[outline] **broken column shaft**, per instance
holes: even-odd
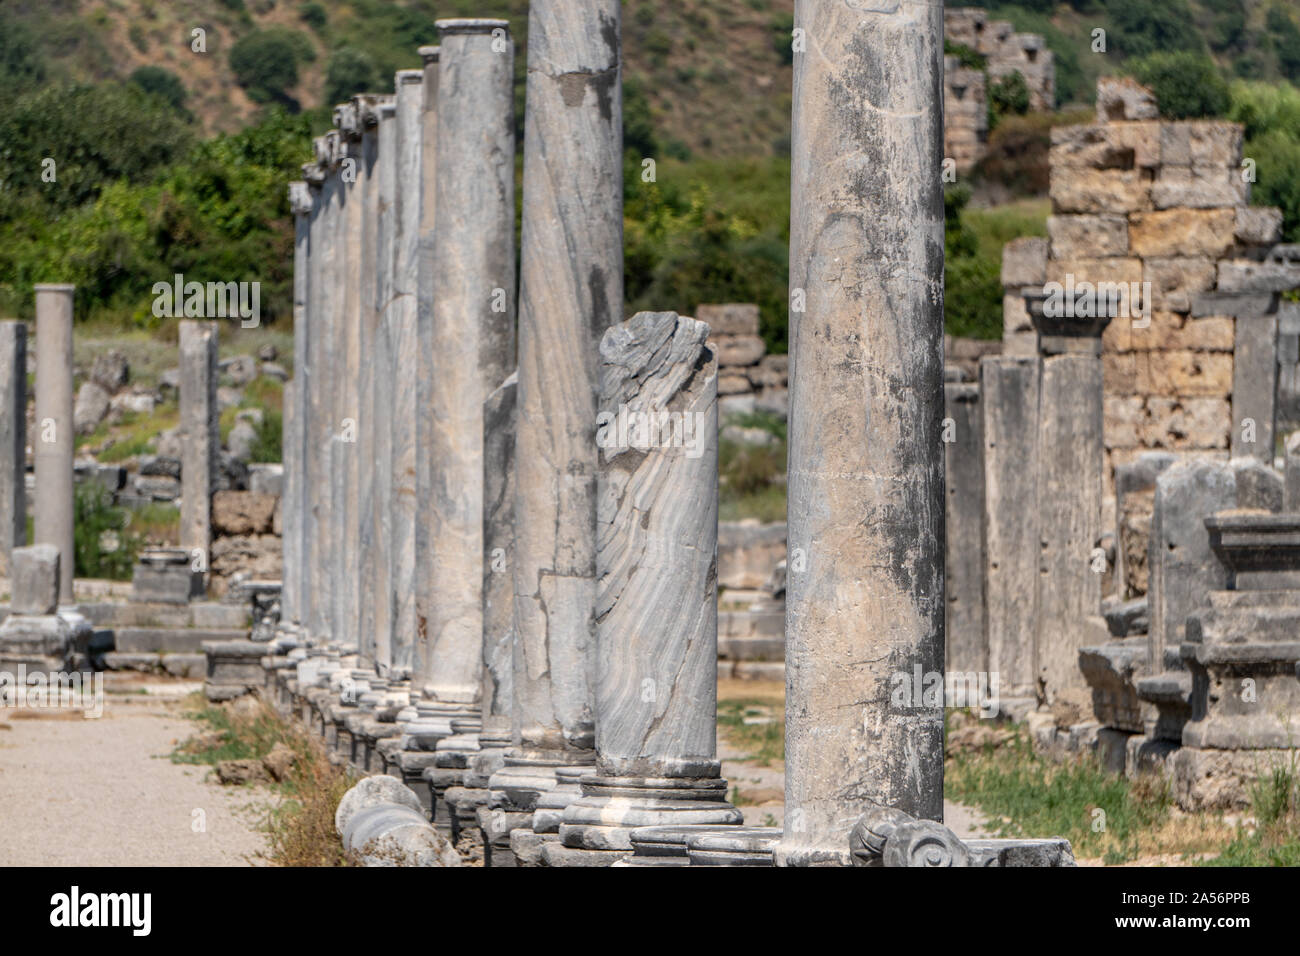
[[[74,457],[75,443],[73,391],[73,296],[75,287],[71,285],[36,285],[36,394],[34,450],[35,470],[34,544],[51,544],[60,551],[59,603],[70,605],[74,602],[73,585],[75,558],[74,533]]]

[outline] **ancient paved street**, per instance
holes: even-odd
[[[257,829],[260,795],[254,791],[206,782],[208,768],[179,765],[167,759],[175,746],[193,733],[195,725],[182,717],[176,697],[148,700],[141,697],[128,702],[107,704],[103,717],[91,721],[64,711],[50,711],[33,719],[17,719],[15,712],[0,710],[0,806],[4,807],[5,839],[0,842],[0,866],[242,866],[254,862],[266,841]],[[202,810],[202,832],[195,831],[196,810]]]

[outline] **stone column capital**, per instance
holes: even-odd
[[[422,59],[423,63],[426,67],[439,62],[441,47],[437,45],[423,46],[417,50]]]
[[[1032,286],[1021,289],[1027,310],[1039,338],[1039,350],[1042,355],[1054,355],[1068,353],[1101,354],[1101,336],[1112,319],[1112,315],[1067,315],[1060,290],[1054,292],[1045,287]],[[1108,304],[1096,299],[1090,311],[1109,308]],[[1068,312],[1074,312],[1075,308],[1069,307]]]
[[[404,85],[422,84],[424,77],[423,69],[404,69],[396,71],[394,76],[395,82],[395,88]]]
[[[295,216],[305,216],[310,214],[313,205],[313,201],[308,183],[304,181],[293,181],[288,184],[288,196],[291,209]]]

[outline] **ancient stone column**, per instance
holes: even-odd
[[[289,183],[289,199],[295,226],[293,297],[294,341],[293,351],[294,379],[285,385],[282,438],[284,474],[284,494],[281,506],[283,555],[281,619],[284,626],[297,627],[303,622],[303,593],[306,587],[305,558],[306,511],[304,498],[305,480],[305,443],[307,387],[307,341],[309,334],[309,280],[311,192],[305,180]]]
[[[380,105],[389,98],[367,95],[354,98],[362,129],[358,174],[362,212],[359,310],[360,308],[357,449],[360,466],[357,492],[358,532],[358,616],[359,648],[363,666],[373,667],[376,659],[376,606],[379,600],[375,590],[376,565],[380,558],[377,547],[374,495],[376,471],[374,463],[377,432],[387,426],[378,420],[375,404],[377,363],[376,346],[381,310],[377,302],[380,279],[378,274],[379,194],[379,137]]]
[[[716,754],[717,614],[717,360],[704,323],[669,312],[643,312],[608,331],[601,342],[601,389],[597,441],[602,453],[598,481],[597,560],[596,774],[581,778],[582,798],[564,809],[559,841],[544,848],[543,859],[553,865],[611,862],[631,851],[631,827],[673,824],[740,824],[744,815],[726,801],[727,789]]]
[[[1037,670],[1036,665],[1038,512],[1031,504],[1036,493],[1040,364],[1036,357],[987,356],[980,363],[985,499],[986,556],[984,565],[988,671],[998,675],[999,695],[1004,705],[1011,699],[1032,710],[1036,705]]]
[[[396,674],[410,674],[414,667],[417,633],[415,612],[417,499],[416,494],[416,426],[420,354],[418,337],[417,268],[422,206],[421,143],[422,139],[423,71],[403,70],[396,73],[396,199],[393,310],[390,338],[393,362],[393,397],[391,444],[391,529],[393,636],[391,667]]]
[[[795,53],[793,105],[787,619],[786,811],[777,864],[849,863],[849,830],[873,801],[934,821],[942,817],[943,701],[910,693],[912,676],[942,674],[944,663],[943,345],[942,56],[942,4],[926,0],[854,5],[797,0],[794,21],[806,36],[806,52]]]
[[[1103,387],[1100,336],[1110,318],[1080,320],[1046,316],[1036,304],[1029,309],[1039,334],[1040,369],[1035,510],[1039,536],[1036,610],[1037,616],[1036,642],[1037,692],[1040,700],[1052,703],[1063,693],[1085,694],[1087,684],[1078,665],[1078,649],[1095,642],[1089,619],[1099,615],[1105,556],[1099,552],[1103,487]]]
[[[27,385],[26,358],[27,326],[21,321],[0,322],[0,577],[12,577],[11,553],[14,548],[26,546],[26,498],[25,489]]]
[[[432,298],[433,306],[432,405],[422,413],[432,416],[433,497],[427,518],[432,549],[430,618],[427,629],[429,673],[423,692],[435,701],[471,711],[480,689],[482,652],[483,404],[488,395],[503,381],[513,366],[515,285],[514,210],[513,47],[506,20],[438,20],[441,41],[437,120],[437,142],[456,145],[439,153],[435,179],[437,222]]]
[[[428,627],[431,614],[433,553],[429,522],[421,519],[434,499],[433,422],[433,294],[435,261],[436,163],[438,91],[440,48],[436,46],[419,47],[423,65],[420,160],[420,214],[417,256],[417,358],[415,402],[416,498],[417,517],[414,536],[415,566],[414,608],[416,645],[413,655],[413,684],[421,688],[428,682],[430,661]]]
[[[515,754],[506,760],[520,767],[512,788],[517,797],[553,783],[555,766],[589,765],[594,759],[593,671],[595,648],[595,487],[599,453],[593,439],[598,393],[598,344],[604,331],[623,319],[621,16],[618,0],[541,0],[530,5],[521,255],[515,569]]]
[[[217,398],[218,329],[215,322],[183,319],[180,323],[180,375],[179,394],[182,453],[182,494],[180,546],[191,551],[202,550],[204,557],[203,567],[210,566],[208,558],[211,545],[211,500],[214,492],[220,440],[218,427],[219,409]]]
[[[1261,314],[1248,314],[1245,309],[1235,320],[1233,363],[1232,422],[1231,447],[1233,457],[1252,456],[1270,465],[1274,461],[1278,368],[1278,314],[1275,308]]]
[[[369,467],[359,454],[361,365],[362,287],[366,279],[363,269],[364,204],[362,115],[355,99],[335,108],[335,123],[340,132],[341,150],[339,179],[341,200],[340,239],[343,261],[339,277],[341,284],[337,363],[338,429],[342,439],[340,451],[340,473],[338,575],[333,590],[338,596],[339,620],[336,637],[359,646],[362,639],[360,631],[360,511],[358,506],[361,469]]]
[[[316,363],[319,357],[323,307],[321,277],[322,265],[321,188],[324,176],[322,167],[316,161],[302,166],[304,179],[307,183],[311,201],[308,219],[307,301],[308,329],[305,338],[295,337],[295,374],[302,384],[298,399],[301,420],[302,470],[301,508],[303,516],[300,625],[308,637],[321,635],[321,600],[317,590],[322,580],[319,570],[319,515],[321,457],[316,446],[320,427],[317,394],[320,376]]]
[[[393,625],[391,578],[391,493],[393,389],[393,355],[391,345],[392,302],[394,283],[396,219],[397,125],[395,100],[380,103],[377,138],[376,243],[375,331],[369,359],[373,366],[373,442],[371,464],[373,487],[372,504],[373,566],[367,573],[371,606],[373,610],[374,666],[387,670],[392,661]]]
[[[946,509],[945,607],[946,661],[948,671],[986,673],[988,669],[988,651],[985,621],[984,562],[984,496],[985,484],[980,391],[978,384],[945,383],[946,416],[944,426]]]
[[[73,527],[74,517],[74,458],[75,444],[73,382],[73,285],[36,285],[36,345],[37,351],[34,453],[35,467],[34,543],[54,545],[60,552],[59,603],[70,605],[74,602],[73,587],[75,556]]]

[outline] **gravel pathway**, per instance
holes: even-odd
[[[194,734],[196,725],[180,715],[183,709],[173,692],[169,698],[140,696],[119,703],[109,694],[102,718],[89,720],[68,711],[16,711],[0,708],[0,815],[6,836],[0,843],[0,865],[157,866],[256,866],[255,855],[265,849],[265,836],[256,828],[266,802],[264,793],[205,782],[208,768],[174,764],[167,758],[178,742]]]

